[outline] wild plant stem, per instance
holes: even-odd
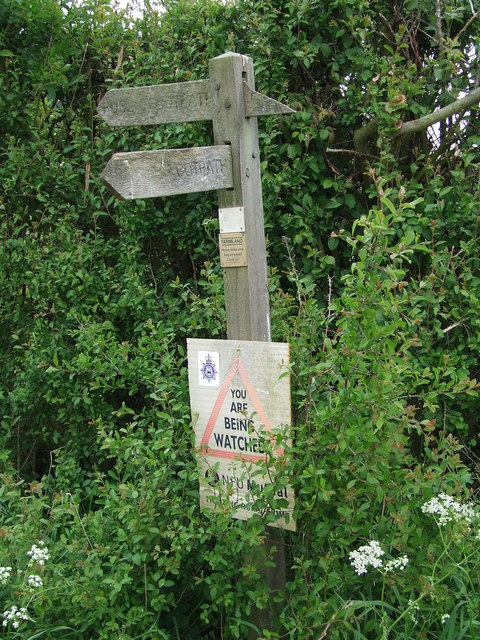
[[[426,592],[420,594],[416,600],[412,601],[399,617],[392,623],[388,630],[389,633],[407,614],[413,608],[429,594]],[[464,564],[479,553],[476,547],[471,553],[465,556],[463,563],[456,563],[443,577],[439,578],[436,584],[439,584],[446,580],[451,574],[458,570],[459,564]],[[436,570],[441,559],[446,554],[448,554],[446,547],[436,561],[432,570],[431,578],[432,586]],[[382,608],[383,606],[383,593],[382,595]]]

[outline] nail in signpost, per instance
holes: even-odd
[[[228,341],[189,342],[189,374],[192,402],[192,415],[199,414],[198,434],[202,505],[212,509],[215,503],[210,501],[216,478],[205,473],[218,463],[219,482],[230,473],[239,491],[236,501],[237,517],[246,518],[252,513],[247,507],[248,497],[240,494],[241,477],[248,483],[248,474],[242,477],[236,463],[254,465],[258,458],[265,458],[260,441],[281,424],[288,423],[290,417],[288,378],[288,346],[271,344],[270,322],[257,121],[257,116],[293,113],[293,109],[255,91],[252,59],[235,53],[227,53],[209,61],[209,80],[112,90],[108,92],[97,107],[103,119],[112,126],[124,126],[213,120],[214,145],[210,147],[115,153],[101,176],[116,195],[126,200],[211,190],[218,191],[220,233],[219,238],[220,261],[223,268]],[[272,529],[265,545],[267,552],[275,550],[276,567],[258,566],[260,572],[273,593],[285,587],[285,564],[283,543],[278,529]],[[293,493],[289,487],[284,487],[276,527],[295,528],[290,516],[293,506]],[[270,626],[273,622],[267,607],[265,618],[257,611],[256,626]],[[267,483],[254,476],[261,489]],[[199,366],[205,377],[201,384]]]

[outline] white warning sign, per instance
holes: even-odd
[[[236,508],[235,517],[245,520],[258,511],[258,503],[265,504],[273,498],[278,506],[274,512],[277,518],[273,526],[294,530],[295,526],[292,516],[294,501],[293,490],[284,480],[270,471],[266,473],[264,463],[272,457],[284,457],[285,453],[281,444],[277,445],[276,434],[291,424],[289,364],[289,344],[246,341],[188,339],[189,381],[192,417],[195,425],[195,443],[200,471],[200,503],[202,508],[215,509],[222,489]]]

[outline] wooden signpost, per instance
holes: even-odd
[[[224,284],[228,340],[233,341],[255,341],[264,343],[271,341],[269,304],[257,120],[257,116],[295,113],[289,107],[255,91],[253,63],[249,57],[234,53],[227,53],[209,61],[209,80],[144,87],[110,90],[97,107],[103,119],[112,126],[142,125],[209,120],[213,122],[214,146],[195,149],[174,149],[113,154],[101,177],[115,194],[124,199],[145,198],[218,189],[220,232],[219,238],[221,263],[224,268]],[[282,604],[273,604],[275,592],[285,587],[285,562],[283,541],[278,529],[273,529],[265,543],[265,551],[274,555],[275,567],[265,566],[259,559],[257,565],[272,594],[272,610],[257,611],[254,622],[259,627],[273,624],[273,610]],[[254,387],[250,384],[250,397],[255,396]],[[263,405],[255,400],[256,409]]]
[[[231,149],[228,145],[193,148],[117,153],[110,159],[102,174],[102,178],[117,196],[125,200],[171,195],[233,187]]]
[[[111,126],[163,124],[181,122],[188,122],[212,119],[213,115],[213,106],[210,88],[210,84],[208,80],[111,90],[104,97],[98,106],[98,111],[102,118]]]
[[[227,334],[230,339],[270,341],[270,324],[257,120],[257,116],[295,113],[288,106],[255,91],[253,65],[251,58],[236,53],[227,53],[209,61],[209,80],[110,90],[98,105],[99,114],[111,126],[158,124],[204,120],[212,120],[215,146],[211,147],[122,153],[114,154],[102,174],[103,180],[118,197],[125,199],[147,198],[218,189],[221,228],[219,241],[224,273],[227,326]]]
[[[143,125],[214,120],[216,115],[215,96],[222,86],[214,85],[208,79],[188,82],[110,90],[98,105],[97,110],[106,123],[112,126]],[[245,108],[244,113],[245,117],[250,117],[274,114],[289,114],[294,112],[288,106],[257,92],[245,81],[243,87]],[[227,56],[239,54],[224,54]]]

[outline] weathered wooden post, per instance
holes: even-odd
[[[233,189],[223,189],[218,191],[220,218],[220,247],[222,247],[222,228],[228,229],[227,233],[243,234],[246,252],[246,264],[224,267],[224,284],[228,339],[271,341],[266,254],[257,118],[248,114],[248,100],[255,90],[252,58],[233,53],[227,53],[210,61],[209,72],[214,109],[213,128],[215,145],[228,144],[232,146]],[[280,530],[271,528],[264,546],[264,552],[269,555],[274,551],[275,567],[267,566],[257,557],[256,564],[269,588],[271,595],[271,610],[256,610],[253,622],[260,628],[272,626],[271,613],[280,608],[279,605],[273,606],[273,596],[286,587],[284,544]]]
[[[128,199],[151,197],[218,189],[220,234],[220,260],[223,268],[227,322],[227,336],[230,341],[253,341],[266,343],[271,342],[269,303],[257,119],[261,115],[294,113],[292,109],[255,91],[252,59],[236,53],[226,53],[210,61],[208,80],[109,91],[99,105],[99,113],[111,125],[155,124],[212,119],[215,146],[192,149],[174,149],[113,154],[101,177],[118,197]],[[270,528],[264,551],[268,556],[273,555],[276,567],[267,566],[260,554],[253,558],[270,591],[271,608],[263,611],[255,610],[252,621],[258,628],[272,628],[281,603],[274,604],[274,598],[285,586],[285,560],[283,540],[278,529]],[[265,413],[239,356],[230,368],[230,372],[223,384],[201,439],[201,446],[209,447],[208,442],[221,408],[221,398],[238,372],[246,385],[258,413]],[[229,442],[238,443],[237,452],[212,450],[217,456],[233,460],[239,457],[248,458],[245,447],[247,436],[229,436]],[[202,385],[212,383],[216,374],[215,363],[207,358],[202,367]],[[294,528],[292,521],[287,524],[282,515],[276,525]],[[293,495],[290,491],[288,511],[291,517]],[[270,424],[266,413],[262,418],[264,426]],[[199,372],[192,364],[193,378]]]
[[[224,273],[224,280],[228,338],[264,341],[270,341],[270,323],[261,179],[258,140],[257,117],[246,117],[245,100],[249,90],[254,90],[253,64],[251,58],[233,53],[227,53],[210,61],[209,71],[214,109],[213,128],[215,144],[230,144],[232,149],[233,189],[223,189],[218,192],[220,215],[220,247],[222,247],[222,227],[230,222],[229,232],[241,234],[245,242],[246,256],[245,264],[241,266],[226,266],[221,256]]]

